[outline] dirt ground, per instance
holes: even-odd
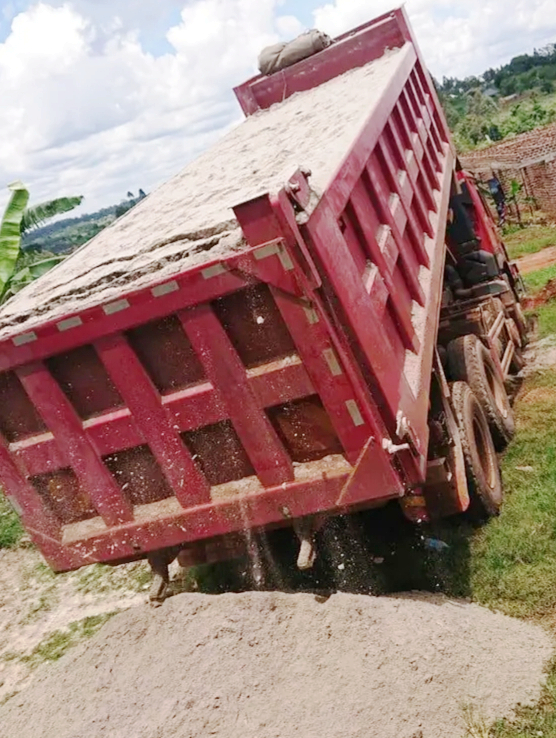
[[[516,260],[517,265],[521,274],[528,274],[556,263],[556,246],[551,246],[541,250],[541,251],[523,256]]]
[[[19,549],[15,550],[0,550],[0,704],[16,692],[26,687],[33,679],[36,665],[53,658],[102,624],[110,614],[144,603],[149,574],[144,563],[116,569],[98,566],[88,567],[78,572],[62,575],[54,575],[36,550]]]

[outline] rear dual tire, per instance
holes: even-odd
[[[504,449],[515,433],[515,423],[509,399],[505,387],[498,370],[489,351],[479,339],[474,334],[469,334],[451,341],[447,350],[449,373],[452,380],[466,382],[484,409],[492,435],[495,448],[499,451]]]
[[[465,463],[466,473],[470,496],[470,504],[467,515],[476,520],[482,520],[499,514],[503,499],[503,493],[497,456],[487,418],[482,406],[468,384],[462,381],[456,381],[451,387],[452,405],[459,431]]]

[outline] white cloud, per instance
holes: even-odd
[[[143,49],[138,32],[115,22],[107,35],[107,18],[95,21],[82,14],[87,4],[54,6],[41,2],[14,18],[9,36],[0,47],[0,128],[4,134],[0,139],[0,184],[18,178],[28,183],[35,198],[78,193],[85,194],[87,209],[119,200],[129,190],[150,189],[175,171],[242,115],[230,88],[255,72],[258,52],[263,45],[276,42],[285,31],[294,28],[291,19],[276,16],[276,0],[198,0],[182,8],[180,21],[166,32],[171,51],[157,58]]]
[[[440,77],[444,75],[460,77],[482,73],[485,69],[505,63],[514,55],[526,52],[556,40],[556,0],[514,0],[510,3],[505,0],[468,0],[459,6],[447,0],[407,0],[406,7],[420,47],[431,72]],[[313,13],[315,26],[334,36],[370,19],[368,0],[336,0],[316,8]],[[373,3],[372,15],[376,16],[391,9],[393,5],[392,0],[378,0]]]
[[[356,0],[289,0],[109,0],[41,0],[20,12],[26,0],[13,0],[2,7],[12,26],[0,49],[0,208],[4,184],[19,178],[29,185],[34,200],[65,194],[85,194],[87,211],[118,200],[129,190],[149,189],[170,176],[242,116],[230,88],[255,73],[257,56],[263,45],[297,35],[303,28],[295,13],[313,14],[314,25],[334,36],[392,7],[394,0]],[[407,7],[428,65],[435,75],[463,76],[509,60],[511,56],[556,39],[556,0],[514,0],[511,6],[501,0],[471,0],[456,6],[449,0],[408,0]]]

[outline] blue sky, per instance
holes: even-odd
[[[233,86],[255,73],[257,54],[264,45],[295,36],[305,28],[316,26],[334,36],[395,6],[390,0],[125,0],[0,0],[0,144],[0,207],[5,184],[19,178],[29,185],[34,201],[64,194],[84,194],[83,211],[119,201],[130,190],[151,189],[174,173],[242,118],[231,92]],[[408,0],[406,7],[429,68],[435,76],[465,76],[508,61],[513,56],[556,40],[556,0],[512,0],[510,13],[507,0],[469,0],[456,6],[451,0]]]

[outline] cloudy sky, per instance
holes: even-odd
[[[334,36],[393,7],[397,0],[146,0],[0,0],[0,207],[5,202],[4,185],[17,178],[29,185],[34,202],[59,195],[84,194],[83,212],[120,201],[128,191],[152,190],[242,118],[230,88],[255,73],[257,53],[267,44],[295,36],[305,28],[316,27]],[[556,39],[556,0],[407,0],[407,8],[431,72],[438,77],[475,74]]]

